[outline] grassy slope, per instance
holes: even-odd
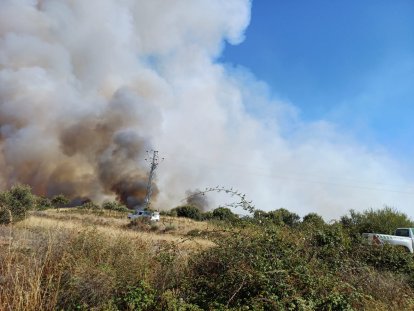
[[[208,238],[190,238],[188,234],[200,231],[213,233],[224,229],[208,222],[196,222],[188,219],[164,217],[157,226],[138,227],[128,227],[129,222],[123,214],[95,214],[78,211],[49,210],[44,212],[34,212],[25,220],[13,226],[0,226],[0,310],[178,310],[200,310],[196,305],[209,310],[241,310],[240,306],[248,304],[255,310],[274,310],[291,308],[295,310],[360,310],[414,310],[414,291],[409,284],[414,264],[412,257],[396,252],[392,249],[378,249],[372,252],[351,243],[341,228],[329,225],[319,228],[300,228],[276,227],[270,230],[263,226],[236,227],[218,235],[210,234]]]
[[[114,294],[124,294],[126,286],[133,286],[139,279],[153,284],[159,283],[160,288],[167,286],[170,281],[164,272],[175,274],[174,267],[167,267],[157,258],[162,254],[175,253],[177,260],[176,266],[178,270],[188,254],[213,245],[211,241],[203,239],[189,239],[184,235],[191,230],[208,230],[212,225],[187,219],[174,219],[164,218],[155,231],[145,232],[127,228],[128,221],[124,215],[119,217],[63,211],[49,210],[45,212],[35,212],[25,220],[13,226],[0,226],[0,310],[55,310],[62,307],[70,309],[88,309],[94,305],[103,310],[114,308],[109,298],[106,306],[102,301]],[[167,233],[163,233],[163,228],[171,228]]]

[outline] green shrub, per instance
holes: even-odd
[[[298,225],[300,222],[300,216],[283,208],[281,208],[276,210],[267,212],[260,210],[255,210],[254,213],[254,219],[259,221],[261,222],[270,223],[268,222],[278,225],[286,225],[292,227]]]
[[[316,309],[319,310],[334,311],[332,310],[339,311],[350,311],[355,310],[353,309],[351,304],[352,296],[347,293],[342,293],[334,291],[333,292],[328,295],[328,296],[323,298],[319,304],[318,304]]]
[[[184,300],[171,290],[168,290],[162,294],[160,302],[158,305],[158,310],[179,311],[201,311],[203,310],[196,305],[185,302]]]
[[[160,215],[163,216],[177,217],[177,213],[175,209],[173,209],[171,210],[166,211],[164,210],[160,211]]]
[[[235,214],[228,208],[223,207],[219,207],[219,208],[214,209],[212,213],[212,219],[216,219],[224,221],[233,221],[237,219],[238,218],[236,214]]]
[[[13,222],[13,215],[11,209],[10,209],[5,205],[1,204],[0,207],[0,224],[9,224]]]
[[[42,196],[37,196],[35,197],[35,201],[36,209],[39,210],[45,210],[53,207],[51,200],[49,198]]]
[[[201,212],[200,211],[197,207],[190,205],[186,205],[184,206],[180,206],[173,209],[176,213],[177,217],[183,217],[192,219],[197,220],[201,220],[202,216]]]
[[[213,213],[212,211],[206,211],[208,212],[203,212],[201,215],[201,220],[205,221],[212,220],[214,218]]]
[[[358,236],[365,232],[371,232],[387,234],[393,234],[398,227],[414,227],[414,223],[406,214],[399,212],[393,208],[389,207],[385,207],[378,210],[370,209],[363,212],[357,212],[351,209],[348,215],[341,217],[341,222],[343,226],[349,229],[354,236]]]
[[[100,210],[100,206],[95,203],[91,201],[87,201],[78,208],[87,210],[92,211],[96,211]]]
[[[291,227],[297,225],[300,221],[300,216],[295,213],[289,211],[283,208],[274,211],[270,211],[268,214],[270,219],[272,219],[275,223],[279,223],[284,224]]]
[[[34,208],[35,199],[33,193],[32,195],[30,186],[26,185],[16,185],[11,187],[11,189],[0,194],[0,223],[5,223],[5,224],[19,221],[24,219],[26,216],[26,212]]]
[[[310,213],[306,215],[303,218],[302,224],[308,226],[319,227],[323,227],[321,226],[325,225],[325,222],[321,216],[316,213]]]
[[[347,237],[346,233],[342,229],[342,227],[338,225],[330,226],[319,230],[314,233],[313,238],[313,245],[320,247],[327,247],[336,249],[340,247],[349,245],[349,241],[347,241]]]
[[[120,212],[126,212],[130,211],[126,206],[121,203],[117,201],[104,201],[102,204],[102,208],[106,210]]]
[[[404,273],[408,275],[414,275],[414,262],[412,254],[408,252],[405,248],[393,246],[388,244],[385,244],[380,246],[376,245],[355,245],[354,254],[357,254],[359,260],[368,264],[380,270],[385,271],[389,271],[399,273]]]
[[[139,281],[136,285],[132,286],[128,286],[126,292],[122,297],[118,299],[121,310],[136,310],[138,311],[153,310],[155,305],[155,292],[147,283],[143,281]]]
[[[324,265],[328,266],[330,270],[336,272],[341,269],[346,260],[349,255],[350,247],[352,246],[350,238],[346,230],[344,230],[342,226],[338,224],[335,224],[319,228],[307,237],[310,239],[309,244],[311,246],[310,251],[323,262]]]
[[[65,206],[69,203],[69,199],[64,196],[63,194],[59,194],[59,195],[54,196],[51,200],[52,205],[57,209]]]
[[[316,261],[311,251],[306,251],[305,244],[298,246],[297,241],[304,241],[304,237],[292,232],[269,227],[259,227],[249,230],[249,234],[241,233],[227,235],[214,240],[218,247],[210,248],[191,259],[185,295],[190,303],[194,303],[205,309],[216,309],[220,306],[238,308],[255,305],[259,309],[269,310],[278,309],[283,310],[310,309],[317,304],[317,297],[326,297],[325,289],[336,284],[337,280],[333,278],[326,280],[319,276],[326,268],[324,263]]]

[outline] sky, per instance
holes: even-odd
[[[306,121],[326,120],[335,124],[343,131],[347,132],[365,145],[380,148],[409,165],[414,155],[414,124],[412,120],[414,115],[414,2],[409,0],[388,1],[384,0],[366,0],[333,1],[319,0],[309,1],[253,0],[251,20],[245,34],[245,40],[239,45],[226,45],[220,60],[234,67],[241,66],[252,72],[255,77],[267,83],[273,96],[290,103],[298,108],[301,118]]]

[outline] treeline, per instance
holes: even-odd
[[[327,225],[322,217],[316,213],[310,213],[301,218],[299,215],[284,208],[268,211],[254,210],[253,215],[241,216],[233,213],[231,209],[224,207],[220,207],[210,211],[203,211],[195,205],[185,205],[174,208],[169,211],[165,211],[161,212],[162,215],[176,217],[184,217],[199,221],[214,220],[224,221],[228,224],[241,225],[251,223],[249,224],[287,226],[293,228],[297,228],[301,226],[316,228],[320,228]],[[387,234],[393,234],[398,227],[414,227],[414,222],[405,214],[400,212],[393,208],[387,206],[381,209],[368,209],[362,212],[358,212],[351,209],[348,214],[343,216],[338,220],[331,221],[334,224],[339,224],[351,231],[354,236],[358,236],[365,232],[369,233],[373,232]]]
[[[57,195],[50,198],[33,194],[30,186],[17,184],[13,186],[8,190],[0,192],[0,224],[7,224],[17,222],[22,220],[27,216],[27,212],[31,210],[45,210],[54,208],[57,209],[67,206],[69,204],[70,200],[62,194]],[[89,200],[84,200],[75,208],[87,210],[106,210],[120,212],[125,212],[130,211],[124,205],[116,201],[106,201],[99,205]]]

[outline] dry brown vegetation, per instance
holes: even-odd
[[[32,212],[30,217],[18,225],[28,228],[33,227],[53,228],[62,227],[67,229],[74,228],[88,228],[92,227],[101,232],[113,236],[122,236],[141,239],[148,242],[157,241],[162,241],[175,242],[179,244],[183,244],[190,248],[197,248],[198,245],[205,246],[212,245],[211,241],[204,239],[187,239],[187,233],[194,230],[203,231],[211,231],[215,229],[214,223],[195,221],[191,219],[163,216],[159,222],[153,223],[146,228],[138,228],[130,227],[130,220],[128,220],[125,213],[113,213],[102,211],[97,213],[80,211],[76,209],[64,209],[59,211],[51,210]]]
[[[81,209],[30,210],[27,218],[17,223],[0,226],[0,310],[112,310],[162,310],[185,311],[216,310],[226,311],[255,310],[414,310],[414,262],[413,255],[389,246],[371,248],[360,243],[360,231],[372,226],[377,230],[387,230],[389,222],[401,223],[406,218],[392,210],[370,211],[360,214],[354,213],[333,224],[327,224],[316,214],[301,219],[285,209],[267,213],[262,211],[249,218],[231,217],[227,220],[195,221],[190,219],[164,216],[159,223],[140,221],[129,222],[125,213],[99,209],[91,210]]]
[[[128,286],[136,286],[137,280],[147,283],[156,284],[161,289],[166,287],[183,271],[182,266],[189,253],[211,246],[213,242],[203,239],[188,239],[185,235],[188,231],[196,229],[205,230],[212,225],[187,219],[164,218],[156,230],[145,232],[127,228],[128,221],[124,215],[112,216],[64,210],[59,211],[50,210],[34,213],[25,220],[12,226],[0,226],[0,310],[34,310],[79,309],[116,310],[115,305],[123,305],[125,309],[135,310],[135,303],[114,301],[113,295],[126,296]],[[174,228],[165,233],[162,229],[169,226]],[[168,259],[168,254],[174,255]],[[102,299],[107,296],[107,301]]]

